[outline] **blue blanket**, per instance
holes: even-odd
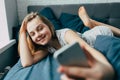
[[[57,71],[57,68],[59,65],[54,59],[52,54],[48,55],[47,57],[40,61],[36,64],[33,65],[29,67],[23,68],[21,64],[20,59],[16,65],[14,65],[14,67],[9,71],[4,80],[60,80],[60,75]],[[116,73],[115,79],[113,80],[120,80],[120,68],[119,70],[120,66],[120,39],[115,37],[105,36],[98,36],[96,40],[95,45],[94,45],[97,50],[103,53],[103,54],[108,60],[112,65]]]
[[[57,71],[57,67],[60,65],[54,60],[53,55],[49,54],[51,55],[49,55],[45,58],[37,63],[31,66],[24,68],[22,66],[20,60],[17,62],[17,65],[16,63],[8,73],[4,79],[5,80],[60,80],[60,75]]]
[[[109,62],[113,67],[115,71],[115,79],[113,80],[120,80],[120,38],[108,36],[104,36],[101,35],[97,36],[97,38],[94,47],[95,45],[95,48],[99,51],[106,57]]]

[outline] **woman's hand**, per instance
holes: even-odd
[[[25,34],[27,30],[27,24],[26,19],[24,19],[20,28],[20,34],[24,32]]]
[[[114,71],[111,65],[109,64],[110,65],[103,63],[105,62],[101,62],[104,60],[99,61],[100,59],[99,60],[94,58],[89,52],[89,51],[84,50],[87,56],[89,65],[90,65],[90,67],[86,67],[72,66],[62,66],[62,65],[58,68],[58,72],[65,74],[61,76],[61,79],[64,80],[76,80],[76,77],[78,79],[79,78],[81,80],[81,78],[84,78],[84,80],[113,80],[114,75]]]

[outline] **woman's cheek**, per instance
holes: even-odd
[[[36,43],[36,42],[35,38],[32,38],[32,41]]]

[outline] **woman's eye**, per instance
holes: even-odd
[[[36,33],[32,32],[31,31],[30,36],[34,36],[35,34]]]
[[[37,30],[38,31],[42,30],[44,28],[41,26],[39,26]]]

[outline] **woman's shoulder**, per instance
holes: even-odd
[[[63,29],[56,30],[56,35],[59,36],[64,36],[66,32],[67,31],[72,29],[66,28],[65,28]]]
[[[66,32],[67,31],[72,29],[66,28],[62,29],[56,30],[56,35],[59,41],[62,46],[66,44],[68,43],[64,40],[64,36]]]
[[[68,30],[72,30],[68,28],[64,28],[62,29],[56,30],[56,32],[63,32]]]

